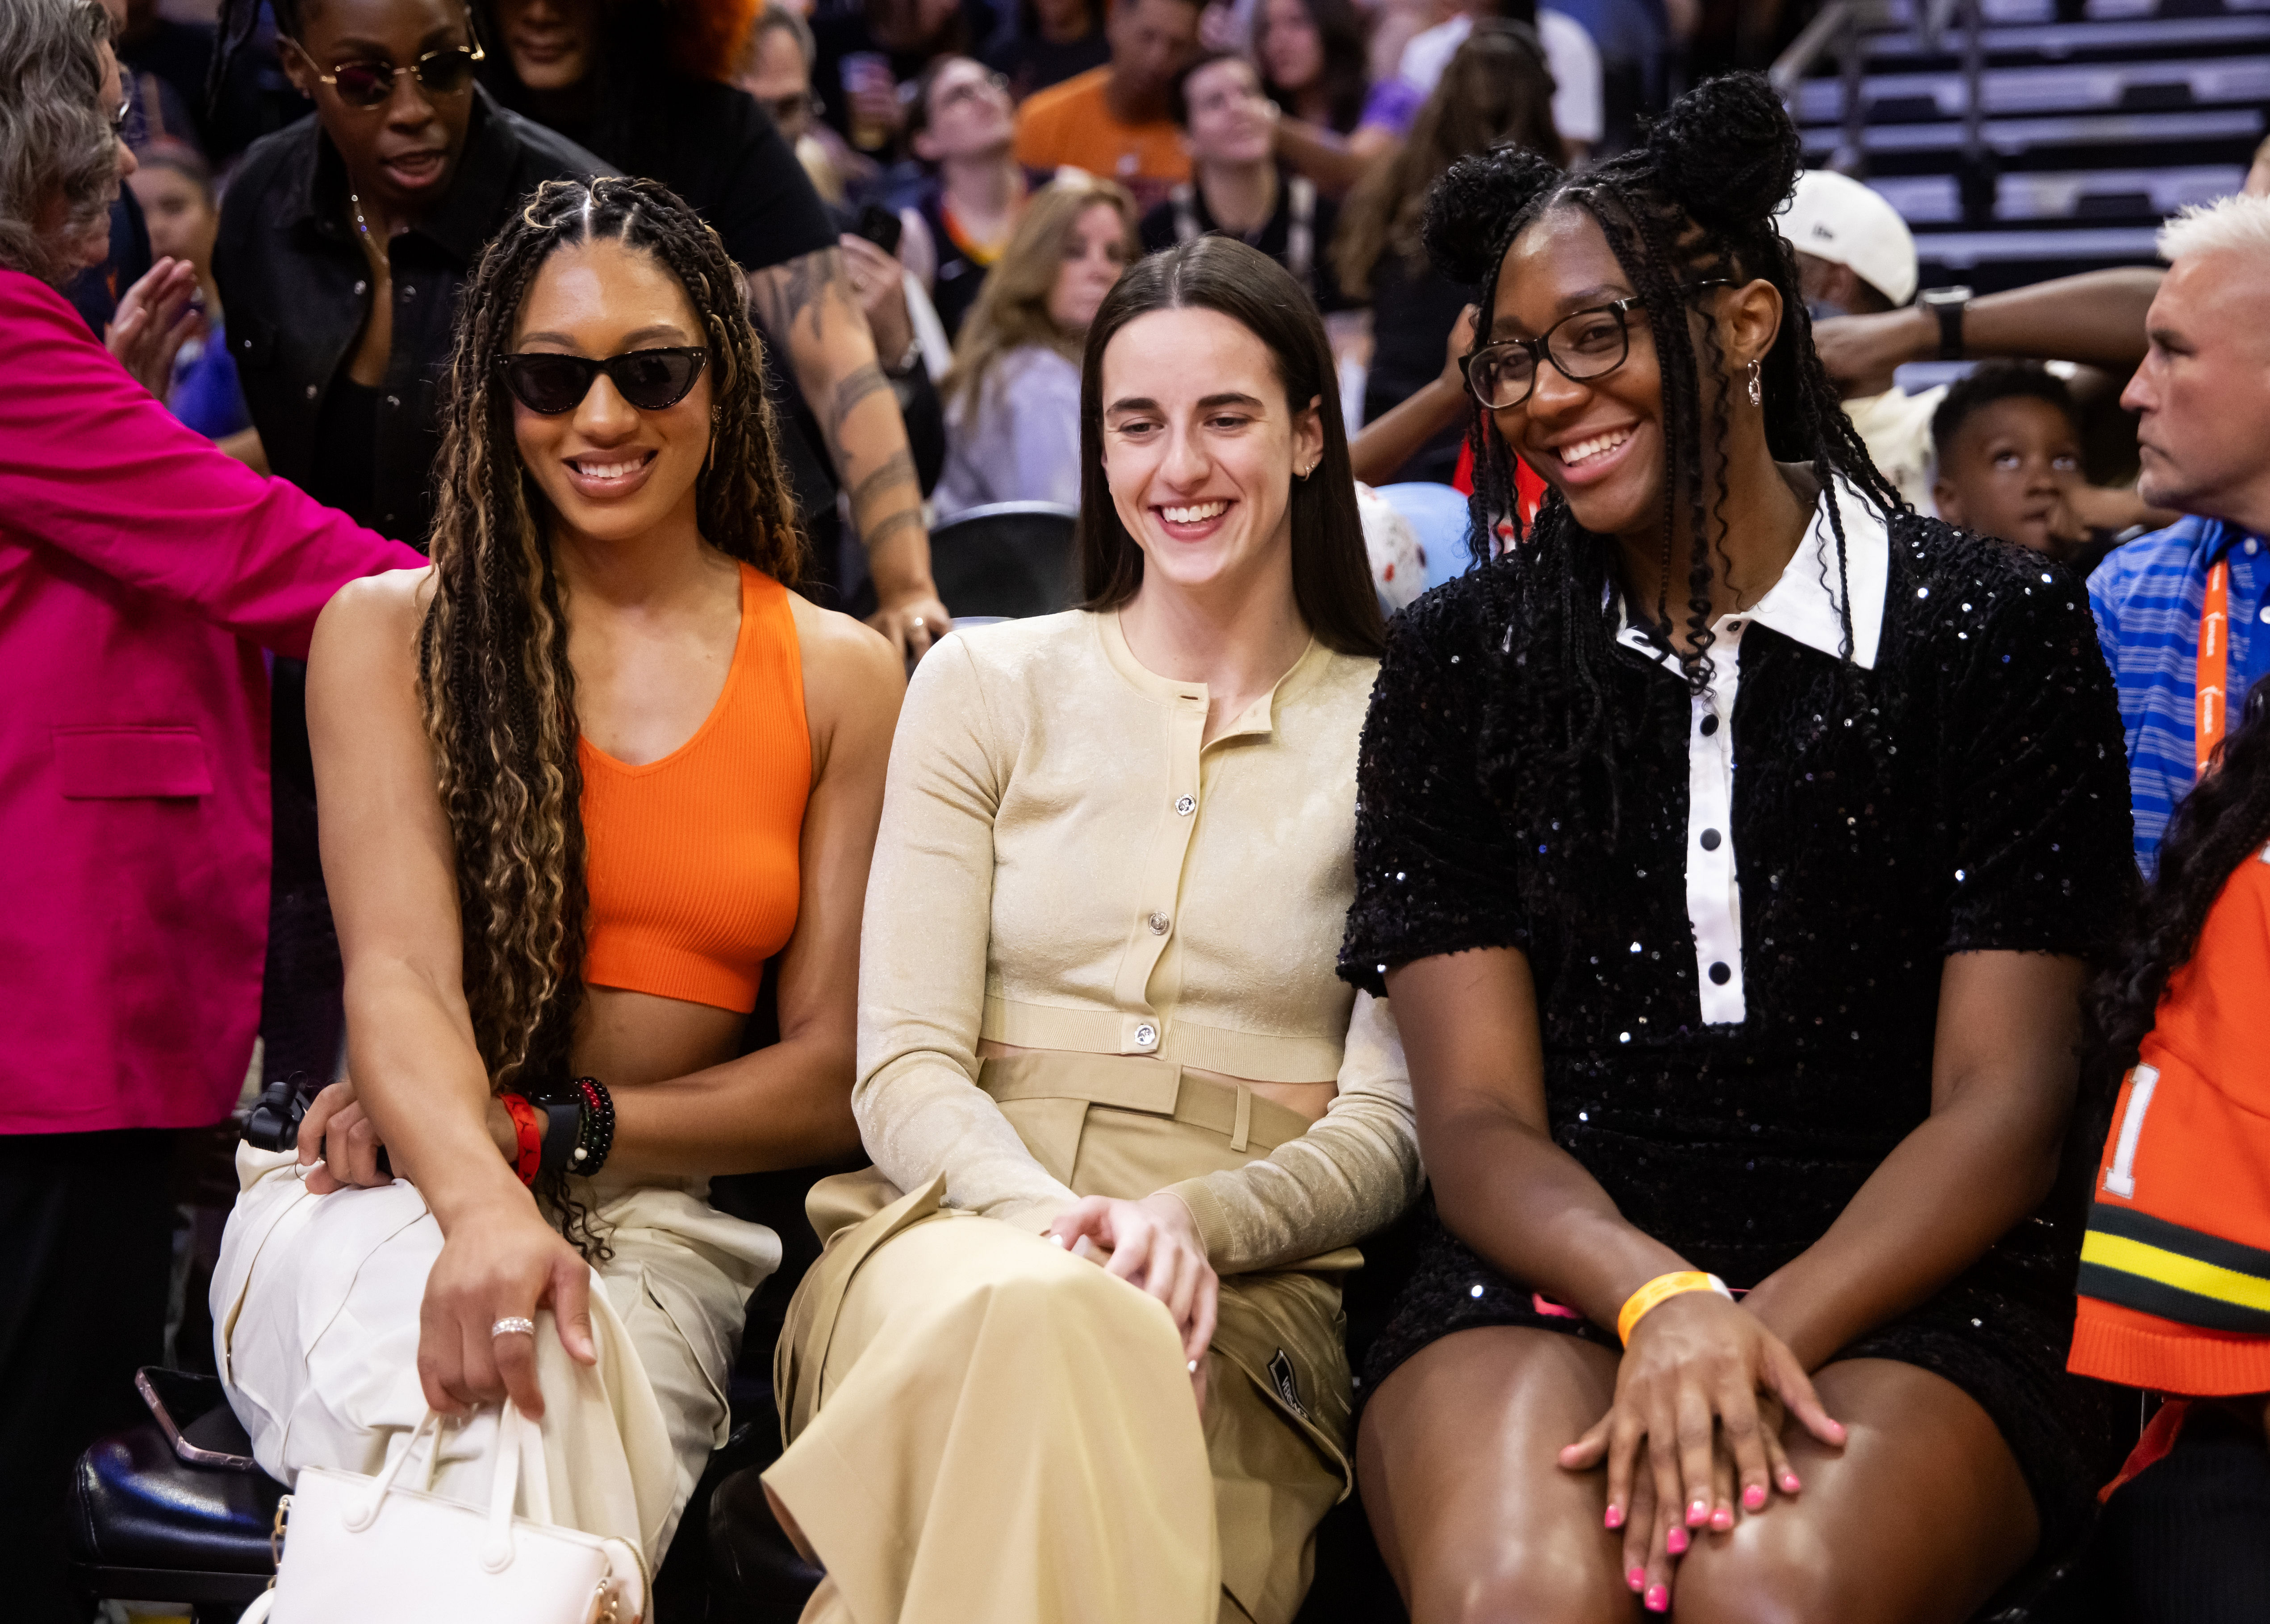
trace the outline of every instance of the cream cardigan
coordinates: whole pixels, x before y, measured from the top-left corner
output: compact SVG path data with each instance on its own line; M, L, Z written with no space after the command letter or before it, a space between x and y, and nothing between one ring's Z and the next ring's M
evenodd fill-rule
M976 1080L981 1038L1030 1049L1150 1057L1257 1082L1337 1082L1327 1116L1262 1161L1169 1187L1191 1207L1219 1273L1275 1266L1344 1245L1393 1219L1417 1193L1422 1178L1406 1068L1388 1006L1340 983L1332 969L1351 893L1357 744L1377 662L1311 646L1274 687L1202 750L1209 697L1204 686L1161 679L1135 662L1115 615L1074 612L952 635L925 658L910 685L894 745L863 926L856 1113L869 1154L894 1185L912 1190L945 1171L950 1204L1038 1228L1076 1196L1042 1168Z

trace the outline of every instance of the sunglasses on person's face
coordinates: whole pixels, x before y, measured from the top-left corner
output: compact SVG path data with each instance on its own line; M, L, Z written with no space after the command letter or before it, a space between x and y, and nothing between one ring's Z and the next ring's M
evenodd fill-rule
M452 96L466 92L473 81L475 65L485 59L485 52L478 44L469 47L450 48L425 53L405 70L384 60L364 60L343 63L330 73L317 72L319 82L330 85L344 102L357 108L374 109L385 105L392 97L398 72L410 71L428 96ZM293 42L305 57L308 53Z
M542 415L560 415L574 410L583 401L596 378L604 373L624 399L637 411L659 412L679 404L691 390L705 366L708 350L699 347L668 347L634 350L601 360L552 352L520 352L501 357L499 365L508 389L525 407Z

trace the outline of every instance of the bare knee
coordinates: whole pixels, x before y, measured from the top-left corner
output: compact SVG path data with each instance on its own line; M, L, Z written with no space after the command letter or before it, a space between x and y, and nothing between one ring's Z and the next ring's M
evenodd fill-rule
M1733 1536L1705 1542L1680 1563L1673 1580L1673 1616L1681 1624L1847 1624L1864 1614L1858 1598L1850 1594L1833 1555L1809 1528L1793 1517L1776 1529L1769 1516L1744 1523Z
M1629 1624L1634 1598L1603 1582L1604 1570L1591 1552L1574 1550L1569 1541L1548 1539L1495 1541L1493 1548L1426 1553L1413 1565L1407 1598L1412 1624Z

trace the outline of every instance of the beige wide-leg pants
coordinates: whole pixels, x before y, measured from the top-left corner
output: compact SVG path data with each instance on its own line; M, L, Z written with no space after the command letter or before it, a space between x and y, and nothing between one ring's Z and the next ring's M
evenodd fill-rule
M944 1179L903 1196L872 1171L823 1181L807 1204L827 1248L792 1301L775 1370L788 1449L766 1478L829 1573L805 1614L805 1624L1289 1624L1309 1586L1315 1525L1348 1488L1349 1389L1337 1278L1361 1259L1346 1249L1289 1270L1224 1279L1202 1417L1170 1315L1152 1298L1035 1235L941 1205ZM1147 1058L1051 1054L984 1062L980 1079L1043 1165L1079 1193L1131 1198L1262 1155L1309 1126L1295 1112Z

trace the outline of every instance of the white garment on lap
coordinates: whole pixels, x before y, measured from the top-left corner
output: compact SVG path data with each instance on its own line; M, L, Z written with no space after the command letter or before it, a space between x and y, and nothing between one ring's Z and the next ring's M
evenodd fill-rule
M725 1392L749 1295L779 1264L780 1241L769 1229L717 1212L695 1189L637 1188L589 1191L613 1256L594 1270L591 1314L598 1364L583 1368L565 1353L547 1310L536 1316L543 1462L523 1462L521 1514L532 1516L547 1497L550 1521L634 1543L657 1564L711 1450L724 1442L731 1426ZM211 1293L218 1367L262 1468L288 1485L306 1465L376 1473L427 1409L416 1368L424 1286L442 1243L438 1224L410 1183L315 1196L293 1175L294 1153L238 1150L241 1195L229 1221ZM486 1504L496 1412L487 1409L443 1438L435 1492Z

